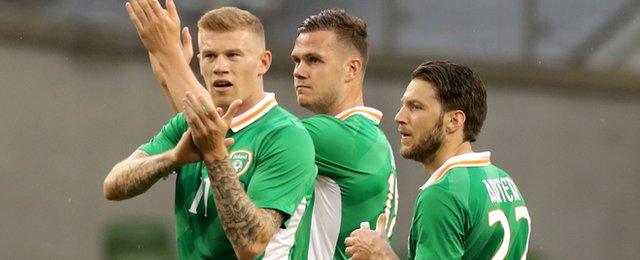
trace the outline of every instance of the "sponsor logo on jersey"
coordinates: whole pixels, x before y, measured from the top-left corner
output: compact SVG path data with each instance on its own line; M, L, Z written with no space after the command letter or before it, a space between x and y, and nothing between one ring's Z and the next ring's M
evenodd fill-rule
M247 171L250 166L252 162L253 156L252 152L248 150L234 150L236 151L232 151L229 158L236 173L239 176L243 174Z

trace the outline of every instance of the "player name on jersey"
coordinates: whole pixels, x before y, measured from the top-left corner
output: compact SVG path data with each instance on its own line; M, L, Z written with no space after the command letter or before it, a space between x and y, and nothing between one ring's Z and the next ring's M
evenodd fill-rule
M509 177L498 178L488 179L482 180L492 203L496 203L511 202L515 201L522 200L522 197L513 180Z

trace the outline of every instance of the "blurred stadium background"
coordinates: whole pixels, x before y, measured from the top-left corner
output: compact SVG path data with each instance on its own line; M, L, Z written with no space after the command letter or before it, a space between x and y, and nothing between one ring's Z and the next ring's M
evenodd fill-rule
M302 117L311 115L296 105L291 76L293 66L289 56L299 22L324 8L340 7L368 21L372 54L365 86L366 103L386 113L382 125L395 149L399 146L393 118L412 69L423 60L446 58L471 65L483 77L488 89L489 114L475 150L491 150L494 163L511 173L525 196L534 222L529 251L531 259L631 259L640 254L640 168L637 163L640 151L640 0L486 0L482 1L444 0L390 0L350 1L242 0L233 1L177 0L183 23L195 34L195 22L205 10L231 4L254 12L265 24L269 47L274 53L274 64L267 76L266 88L278 94L280 104ZM148 65L146 53L124 11L124 1L74 0L1 0L0 5L0 110L0 209L0 259L102 259L117 258L174 259L173 178L159 183L144 195L122 202L109 202L102 197L102 181L112 166L157 132L171 113ZM421 165L397 157L401 201L394 243L397 252L406 252L406 239L417 189L427 179Z

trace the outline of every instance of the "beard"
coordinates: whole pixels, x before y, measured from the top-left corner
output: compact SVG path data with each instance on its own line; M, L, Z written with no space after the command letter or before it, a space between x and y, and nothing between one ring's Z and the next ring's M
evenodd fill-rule
M442 119L442 116L439 121L432 129L425 131L420 139L417 143L411 146L407 147L403 147L399 150L402 157L413 160L428 164L433 162L435 160L437 152L441 147L444 141L445 137Z
M303 100L297 99L300 106L313 112L316 114L328 114L333 107L335 103L338 99L338 92L332 91L308 100Z

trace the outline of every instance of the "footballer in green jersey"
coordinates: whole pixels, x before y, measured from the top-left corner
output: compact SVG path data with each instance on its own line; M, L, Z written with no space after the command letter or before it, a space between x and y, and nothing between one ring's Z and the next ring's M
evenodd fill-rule
M313 145L307 133L298 119L277 105L273 94L268 94L265 98L248 111L234 118L227 137L236 140L229 149L229 158L234 169L250 198L257 207L275 209L290 217L265 250L264 259L279 259L298 254L295 250L306 249L307 240L303 230L298 234L298 228L307 207L310 202L316 170L313 165ZM217 214L210 188L211 185L203 161L182 166L176 181L175 203L176 233L180 259L201 259L206 258L229 259L236 258L233 248L226 236ZM150 155L156 155L174 148L182 135L188 127L183 114L178 114L149 142L138 148Z
M400 153L403 157L421 162L431 176L420 189L416 202L409 240L409 259L525 259L531 230L531 219L523 196L513 180L506 172L491 164L489 152L475 153L470 144L475 141L485 119L487 110L485 89L479 77L469 67L446 61L427 61L412 72L412 78L402 98L402 107L395 117L401 137ZM346 252L354 259L398 259L386 240L383 227L374 231L360 229L353 232L345 242L348 246ZM379 225L385 224L385 216L379 218Z
M346 259L344 239L363 222L368 222L375 226L375 218L382 213L386 214L391 220L386 228L388 237L392 233L397 207L396 169L389 143L378 126L383 114L375 109L364 106L362 89L367 58L368 41L365 22L357 17L347 14L344 10L333 9L322 11L305 19L298 29L298 34L291 56L295 64L294 81L298 104L317 114L302 121L314 143L318 176L315 188L312 221L310 232L310 246L305 259Z
M524 200L516 185L507 173L490 163L490 152L468 153L452 157L433 173L425 185L421 187L416 202L409 242L409 259L521 259L526 255L530 228L530 217Z
M383 113L370 107L356 107L333 116L317 115L302 121L311 136L316 150L316 164L318 168L318 175L315 187L312 223L311 227L309 255L317 259L346 259L344 239L363 222L375 223L377 216L382 213L389 215L390 219L395 220L397 205L397 192L395 166L388 141L378 126ZM394 224L391 220L387 228L389 237Z
M311 196L317 170L314 164L313 143L300 121L277 105L273 94L265 93L263 79L271 64L271 52L266 49L263 25L259 19L247 11L232 7L222 7L206 12L198 22L199 68L205 84L201 85L189 67L191 49L188 32L184 27L181 33L185 40L181 46L180 23L174 1L167 1L165 10L157 0L130 0L125 7L144 45L149 52L154 73L163 86L175 111L183 112L172 119L157 136L114 167L104 181L103 190L106 198L112 200L126 199L142 194L161 178L178 169L175 193L176 232L180 257L184 259L278 259L295 258L308 250L308 237L301 236L301 229L308 233L310 222Z

